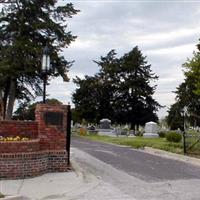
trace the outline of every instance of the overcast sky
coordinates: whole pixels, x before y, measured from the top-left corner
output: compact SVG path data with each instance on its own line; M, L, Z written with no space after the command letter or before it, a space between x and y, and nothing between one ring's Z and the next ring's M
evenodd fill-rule
M75 16L69 20L68 28L73 34L79 37L72 43L69 48L64 50L64 54L67 60L76 60L69 74L70 78L77 76L82 77L85 75L91 75L98 72L98 66L91 60L99 60L100 56L105 56L111 49L115 49L119 56L128 52L137 45L144 55L146 55L148 63L152 65L152 71L160 77L156 83L157 87L154 97L161 105L165 105L166 109L161 109L158 113L159 117L165 116L167 108L174 103L174 99L175 95L171 92L185 79L182 72L182 65L188 57L191 57L200 37L200 1L155 1L133 1L118 0L108 1L79 1L73 0L74 8L82 10ZM74 83L63 83L61 79L54 79L47 89L48 94L53 98L57 98L65 103L71 102L71 96L75 88ZM59 3L67 2L60 0Z

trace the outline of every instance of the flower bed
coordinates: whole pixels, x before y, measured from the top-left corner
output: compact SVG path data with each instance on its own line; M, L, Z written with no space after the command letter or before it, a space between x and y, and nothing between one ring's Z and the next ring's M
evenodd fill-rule
M27 141L30 139L27 137L22 137L18 136L12 137L6 137L0 136L0 142L3 142L1 141L6 142L19 141Z

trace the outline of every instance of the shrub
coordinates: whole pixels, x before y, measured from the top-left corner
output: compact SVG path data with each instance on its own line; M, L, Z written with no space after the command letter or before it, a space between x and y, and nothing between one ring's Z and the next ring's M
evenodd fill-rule
M176 143L180 142L182 138L181 134L179 134L175 132L170 132L166 134L166 137L167 141L171 142L175 142Z
M163 131L159 131L161 132L158 132L160 138L165 138L166 134L167 133Z

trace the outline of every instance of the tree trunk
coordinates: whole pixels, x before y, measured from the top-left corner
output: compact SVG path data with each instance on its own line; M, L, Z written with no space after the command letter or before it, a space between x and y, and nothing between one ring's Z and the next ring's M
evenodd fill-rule
M7 118L6 117L7 103L9 93L10 83L11 82L9 78L6 82L4 92L2 93L4 93L3 97L2 101L3 99L3 119Z
M12 116L15 99L16 89L16 83L15 79L11 79L10 84L9 95L7 108L6 113L6 118L4 119L9 120L10 120Z
M133 130L135 134L135 124L136 123L131 122L131 130Z
M3 92L4 91L0 90L0 120L3 120L3 116L4 114L3 115L4 111L3 100Z

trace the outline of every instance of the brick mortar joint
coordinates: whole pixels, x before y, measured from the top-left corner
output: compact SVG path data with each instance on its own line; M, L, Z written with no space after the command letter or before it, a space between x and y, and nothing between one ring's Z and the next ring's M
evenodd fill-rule
M43 150L41 151L29 152L25 152L9 153L0 153L0 158L6 156L12 156L10 157L15 156L24 156L22 155L27 156L31 155L29 156L35 155L42 154L40 155L51 154L67 154L67 151L65 150Z

